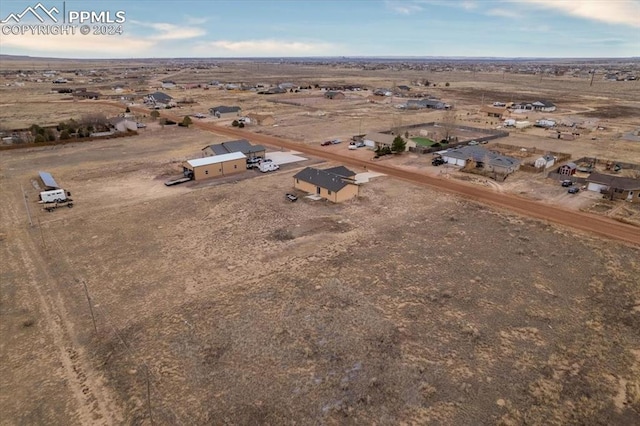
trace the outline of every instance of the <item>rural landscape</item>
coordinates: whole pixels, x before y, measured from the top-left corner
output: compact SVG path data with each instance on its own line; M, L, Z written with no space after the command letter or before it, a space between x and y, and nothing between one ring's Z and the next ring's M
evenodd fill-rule
M336 425L340 424L519 425L640 425L640 61L636 59L511 60L336 58L71 60L2 55L0 66L0 212L0 402L0 425L53 424L76 425Z

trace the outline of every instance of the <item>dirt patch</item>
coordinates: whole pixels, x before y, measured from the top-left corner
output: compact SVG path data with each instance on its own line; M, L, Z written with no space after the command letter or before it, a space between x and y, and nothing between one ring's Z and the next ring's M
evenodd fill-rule
M581 115L589 117L594 117L611 119L620 118L635 118L640 117L640 108L620 105L609 105L607 106L599 106L590 111L582 112Z

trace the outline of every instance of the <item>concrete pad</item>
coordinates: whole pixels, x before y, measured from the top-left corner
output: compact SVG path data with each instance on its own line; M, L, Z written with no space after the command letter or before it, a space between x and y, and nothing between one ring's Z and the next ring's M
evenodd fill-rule
M274 163L280 165L298 162L307 160L308 159L294 154L298 154L296 151L282 152L277 151L275 152L267 152L265 156L267 159L271 159Z
M385 175L381 173L371 172L364 172L362 173L356 174L355 179L355 183L358 184L365 183L369 182L370 179L381 176L385 176Z

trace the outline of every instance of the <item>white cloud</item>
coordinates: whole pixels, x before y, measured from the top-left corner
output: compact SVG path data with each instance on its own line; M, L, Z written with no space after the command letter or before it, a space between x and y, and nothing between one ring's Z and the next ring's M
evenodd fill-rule
M621 24L636 27L640 27L640 1L634 0L597 1L581 0L526 0L525 4L546 9L555 10L565 14L582 18L614 24Z
M206 34L206 31L200 28L194 27L187 24L183 25L178 25L166 23L158 23L144 22L132 20L127 22L139 26L153 29L157 32L148 36L149 39L160 40L176 40L194 38L202 36Z
M417 4L410 2L394 0L386 0L385 4L387 8L399 14L410 15L419 12L423 10L423 8Z
M245 40L241 41L219 40L200 44L196 46L197 51L208 52L208 56L226 55L239 56L308 56L336 54L336 46L329 43L318 43L276 40L265 39L267 40Z
M499 9L495 8L493 9L489 9L486 13L487 15L492 16L508 18L517 19L515 18L520 18L523 16L519 13L505 8L501 8Z

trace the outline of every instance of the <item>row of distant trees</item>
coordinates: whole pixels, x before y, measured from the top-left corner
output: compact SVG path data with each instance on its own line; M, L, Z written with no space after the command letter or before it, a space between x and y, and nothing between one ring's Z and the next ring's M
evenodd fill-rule
M81 120L71 119L59 123L55 128L51 127L43 127L38 124L33 124L28 128L28 132L24 132L14 137L14 143L28 143L33 142L37 143L48 142L59 140L68 140L74 138L82 138L89 137L93 132L109 131L109 123L105 115L100 113L82 115Z

